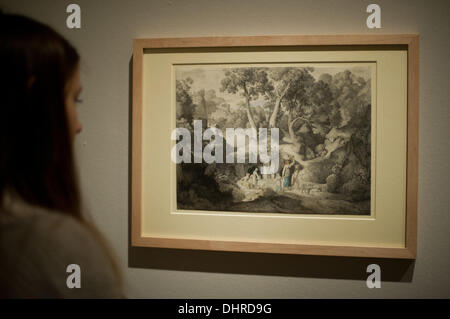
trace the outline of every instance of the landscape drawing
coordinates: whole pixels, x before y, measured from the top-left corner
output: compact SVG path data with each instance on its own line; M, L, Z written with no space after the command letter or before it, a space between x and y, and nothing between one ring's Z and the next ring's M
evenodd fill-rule
M187 128L194 135L194 120L201 120L202 129L217 128L224 132L228 128L279 128L279 169L273 173L264 175L261 169L262 163L176 163L176 201L178 210L259 213L346 215L370 215L371 185L371 128L372 100L371 84L373 75L373 65L366 63L279 64L175 65L176 97L176 128Z

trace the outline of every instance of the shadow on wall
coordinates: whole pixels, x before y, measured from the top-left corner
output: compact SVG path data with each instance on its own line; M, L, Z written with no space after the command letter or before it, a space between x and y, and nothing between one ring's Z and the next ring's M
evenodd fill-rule
M131 58L129 64L129 163L128 186L128 230L129 234L128 251L128 266L136 268L207 272L281 276L319 278L341 279L366 280L368 276L366 269L369 264L378 264L381 268L381 281L411 282L413 277L415 261L411 260L347 257L317 256L235 252L191 250L131 247L131 195L132 121L132 81L133 75L132 71L133 59Z

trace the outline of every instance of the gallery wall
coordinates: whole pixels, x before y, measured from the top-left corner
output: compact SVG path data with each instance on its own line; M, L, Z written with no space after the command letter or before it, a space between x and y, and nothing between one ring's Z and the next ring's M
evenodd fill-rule
M115 251L124 277L127 296L139 298L374 298L409 297L413 298L450 297L450 216L448 189L450 185L450 130L449 67L448 54L450 47L449 1L404 0L400 1L328 0L253 0L249 1L227 0L135 0L131 1L111 0L104 1L0 0L0 7L7 11L24 14L49 24L64 35L78 48L82 58L83 103L79 107L79 116L84 129L75 141L84 205ZM191 251L130 247L129 182L130 111L132 38L267 35L294 34L389 34L393 33L418 33L420 37L419 190L418 258L415 262L376 259ZM369 290L366 285L366 266L372 263L379 263L382 273L382 288ZM382 29L368 29L366 25L366 6L374 2L381 6ZM81 6L82 29L67 29L65 22L67 16L66 8L72 2Z

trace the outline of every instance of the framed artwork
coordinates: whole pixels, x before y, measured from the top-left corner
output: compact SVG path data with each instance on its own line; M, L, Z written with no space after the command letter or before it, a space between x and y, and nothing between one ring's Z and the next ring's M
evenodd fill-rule
M273 36L135 39L133 55L132 156L132 246L298 254L415 259L417 243L418 77L418 35L339 35L335 36Z

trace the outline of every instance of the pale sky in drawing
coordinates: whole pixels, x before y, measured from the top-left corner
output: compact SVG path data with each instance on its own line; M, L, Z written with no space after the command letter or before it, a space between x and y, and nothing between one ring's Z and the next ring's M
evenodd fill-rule
M202 89L209 90L213 89L218 97L221 97L226 100L228 104L232 107L237 107L239 103L243 101L243 98L238 95L240 94L232 94L224 92L220 92L221 85L221 81L225 76L225 72L224 68L220 68L207 66L176 66L176 80L185 79L190 76L193 80L193 83L191 87L192 92L198 91Z
M226 67L236 67L236 65L225 66L209 65L185 65L181 66L176 66L176 79L178 80L190 77L193 79L193 83L191 87L193 93L202 89L209 90L214 89L217 96L225 99L232 108L239 107L239 104L243 102L243 98L238 94L232 94L224 92L220 92L221 85L221 81L225 76L225 71ZM357 76L363 77L366 81L371 78L372 67L368 64L350 64L346 63L345 65L331 64L316 66L318 65L312 65L315 70L311 73L317 80L321 74L327 73L331 75L341 72L347 69ZM262 99L257 101L253 101L251 105L261 105L265 102ZM301 66L311 66L309 64Z

